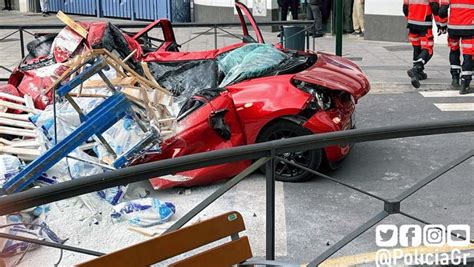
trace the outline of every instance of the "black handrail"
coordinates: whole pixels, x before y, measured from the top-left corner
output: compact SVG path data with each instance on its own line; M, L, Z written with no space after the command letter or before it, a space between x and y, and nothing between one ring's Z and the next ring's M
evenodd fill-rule
M460 119L458 120L433 121L375 128L371 129L360 129L299 137L203 153L149 163L74 180L14 194L0 198L0 215L3 215L48 203L120 185L131 183L178 172L215 165L243 160L259 159L247 169L226 183L176 222L167 232L181 228L200 212L241 181L252 172L264 164L266 165L266 260L275 260L275 160L285 160L277 156L282 153L321 148L332 145L392 139L398 138L433 135L474 131L474 119ZM376 196L355 187L299 165L293 162L288 163L352 189L362 192L383 201L383 210L376 216L372 218L339 241L308 264L308 266L317 266L357 237L391 214L399 214L426 224L428 222L400 210L401 202L412 194L430 183L445 173L473 156L474 150L472 150L419 182L395 199L386 199ZM64 245L45 242L44 245L91 255L102 255L102 253ZM13 239L19 238L5 233L4 238Z
M392 139L398 138L422 136L474 131L474 119L459 119L457 120L430 121L391 126L380 127L371 129L358 129L305 136L250 145L190 155L148 163L81 178L19 193L0 198L0 216L52 202L101 190L115 186L127 184L188 170L243 160L251 160L289 152L321 148L333 145Z
M65 27L65 25L60 23L53 23L49 24L36 24L32 25L30 24L0 25L0 30L19 30L20 28L28 30L29 29L61 29ZM242 25L239 23L235 23L231 22L229 23L173 23L173 28L185 28L208 27L237 27ZM294 20L292 21L280 21L262 22L258 22L258 26L274 26L297 25L310 25L314 23L311 21L302 21ZM149 25L149 23L119 23L114 25L120 28L143 28Z

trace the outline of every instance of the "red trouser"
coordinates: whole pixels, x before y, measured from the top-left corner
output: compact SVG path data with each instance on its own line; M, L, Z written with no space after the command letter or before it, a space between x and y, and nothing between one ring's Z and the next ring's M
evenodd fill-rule
M461 75L468 75L468 76L472 75L472 71L474 70L474 36L465 37L463 36L448 36L448 44L450 48L450 59L451 69L462 69ZM461 49L463 56L464 60L461 68L461 59L460 61L461 53Z
M411 28L408 37L411 43L415 50L420 49L427 52L415 53L413 58L415 62L421 61L424 65L427 63L433 54L434 40L432 29L421 30L413 30Z
M465 55L469 55L474 56L474 36L465 37L457 36L449 36L448 40L448 44L449 46L452 51L457 50L461 47L462 49L462 53Z

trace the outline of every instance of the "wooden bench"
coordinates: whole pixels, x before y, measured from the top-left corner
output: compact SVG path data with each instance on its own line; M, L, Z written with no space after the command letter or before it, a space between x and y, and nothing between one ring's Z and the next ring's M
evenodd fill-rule
M239 237L239 233L245 230L244 222L240 213L233 211L183 228L103 256L78 265L82 267L109 266L117 267L124 266L147 266L161 262L226 237L231 237L230 241L171 264L168 266L204 266L208 267L217 266L229 266L241 263L253 257L247 236Z

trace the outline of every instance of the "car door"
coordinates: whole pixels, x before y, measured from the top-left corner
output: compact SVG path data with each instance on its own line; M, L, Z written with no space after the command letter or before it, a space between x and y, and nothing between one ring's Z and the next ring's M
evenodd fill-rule
M263 35L262 34L255 20L255 19L250 11L247 6L237 1L235 3L235 7L239 17L243 33L244 39L243 37L244 42L252 42L264 43ZM256 40L252 40L254 39L249 33L249 31L247 25L247 21L249 22L256 36Z
M211 89L209 90L203 90L188 100L179 116L178 132L176 136L170 140L165 141L162 147L162 152L159 156L147 159L146 162L168 158L173 158L193 154L217 150L230 148L246 144L246 138L241 124L234 106L232 98L228 92L217 89ZM220 180L229 178L239 173L250 165L250 161L241 161L218 165L177 173L174 175L152 179L151 183L155 189L162 189L177 186L192 186L212 183Z

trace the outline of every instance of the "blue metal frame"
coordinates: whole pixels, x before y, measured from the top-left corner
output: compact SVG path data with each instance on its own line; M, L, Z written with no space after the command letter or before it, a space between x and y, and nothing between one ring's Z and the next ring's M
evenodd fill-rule
M107 99L87 115L84 122L72 133L44 154L31 163L11 180L4 184L3 189L9 194L19 192L23 190L34 182L45 172L51 168L62 159L94 135L101 134L107 130L126 115L131 112L131 106L125 95L121 93L117 93Z

